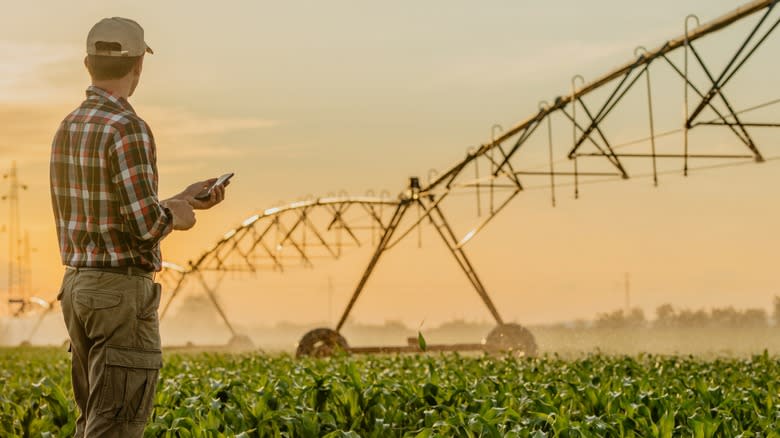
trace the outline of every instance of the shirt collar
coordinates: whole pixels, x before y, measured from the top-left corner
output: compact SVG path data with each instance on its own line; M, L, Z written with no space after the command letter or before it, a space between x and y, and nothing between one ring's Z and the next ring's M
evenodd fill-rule
M123 109L128 110L135 113L134 109L126 99L121 97L117 97L108 91L99 87L91 85L87 88L86 93L87 99L95 99L106 100L118 106Z

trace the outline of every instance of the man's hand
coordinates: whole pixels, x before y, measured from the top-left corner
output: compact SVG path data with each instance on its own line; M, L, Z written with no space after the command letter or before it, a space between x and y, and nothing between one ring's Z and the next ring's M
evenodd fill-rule
M193 208L188 201L179 199L171 199L163 201L163 205L169 209L173 215L173 230L187 230L193 227L196 222L195 214Z
M229 185L229 181L221 185L215 187L212 191L210 198L205 200L198 200L194 198L196 196L216 182L217 178L213 178L211 179L194 183L189 186L181 193L173 198L174 199L185 200L195 209L203 210L211 208L224 200L225 187Z

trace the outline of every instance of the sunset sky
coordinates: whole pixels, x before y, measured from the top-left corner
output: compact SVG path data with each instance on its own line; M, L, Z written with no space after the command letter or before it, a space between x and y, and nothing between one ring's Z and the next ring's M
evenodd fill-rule
M139 1L14 2L4 5L0 25L0 168L17 161L22 182L30 186L21 201L23 228L29 231L35 252L33 286L39 296L54 297L62 274L49 198L48 169L50 142L60 120L82 101L89 79L82 63L87 30L103 16L125 16L139 21L155 54L145 59L142 81L131 103L151 126L157 139L161 197L171 196L191 182L231 171L237 173L222 207L199 214L197 229L170 237L163 245L165 259L184 264L253 212L306 197L345 191L354 194L403 190L409 176L426 177L430 168L442 171L463 157L469 147L488 141L494 122L508 128L535 112L539 101L568 93L570 77L578 73L590 80L632 59L635 46L655 47L683 33L683 17L694 12L705 22L736 8L740 2L716 0L629 2L615 0L540 2L498 1L357 2ZM660 303L692 308L732 305L768 308L780 290L777 267L780 244L780 160L761 164L665 177L657 189L646 179L583 188L583 198L575 202L568 188L560 190L558 207L551 208L547 191L525 192L466 248L505 319L534 324L588 318L623 306L623 273L631 273L631 302L651 316ZM387 255L356 307L354 318L372 323L396 318L415 325L423 320L435 323L450 319L489 320L490 316L431 230L426 229L423 250L414 241ZM310 272L272 274L233 282L219 294L230 314L241 320L305 322L337 317L326 310L328 277L334 284L333 306L342 308L371 254L361 249L341 261L325 263ZM757 54L757 67L735 79L734 99L739 109L779 97L778 33ZM646 113L619 113L622 138L642 138L647 132ZM732 51L748 28L742 26L704 49L720 61ZM767 129L756 135L765 156L780 156L779 133ZM681 105L658 106L667 129L681 126ZM707 142L744 154L733 137L717 131ZM682 85L655 87L659 102L681 98ZM0 239L0 285L5 285L7 237ZM571 143L570 131L556 131L563 151ZM6 223L8 204L0 204L0 222ZM762 113L776 122L780 111ZM467 225L476 219L472 216L455 221Z

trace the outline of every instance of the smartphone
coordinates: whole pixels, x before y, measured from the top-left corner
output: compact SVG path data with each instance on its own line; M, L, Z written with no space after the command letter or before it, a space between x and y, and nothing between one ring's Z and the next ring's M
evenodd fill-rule
M212 185L205 189L194 198L197 200L204 201L209 199L214 189L215 188L220 185L224 185L228 181L234 176L233 172L222 175L218 178Z

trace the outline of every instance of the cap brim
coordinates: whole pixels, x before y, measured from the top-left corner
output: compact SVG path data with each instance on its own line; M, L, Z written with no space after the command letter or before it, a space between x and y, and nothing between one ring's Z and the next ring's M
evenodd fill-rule
M146 47L145 52L147 53L154 54L154 52L151 47L150 48L147 44Z

